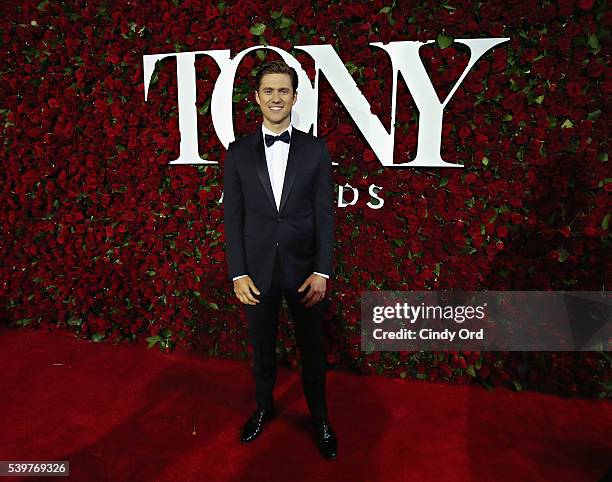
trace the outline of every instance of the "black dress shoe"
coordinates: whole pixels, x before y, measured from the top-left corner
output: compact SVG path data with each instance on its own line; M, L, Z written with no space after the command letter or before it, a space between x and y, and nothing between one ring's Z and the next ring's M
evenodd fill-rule
M241 439L241 443L248 443L254 439L262 432L264 425L264 421L269 420L274 417L275 411L274 409L258 408L249 418L246 422L242 430Z
M328 459L335 458L337 453L337 438L328 420L326 419L314 418L314 424L316 433L317 443L320 451L323 456Z

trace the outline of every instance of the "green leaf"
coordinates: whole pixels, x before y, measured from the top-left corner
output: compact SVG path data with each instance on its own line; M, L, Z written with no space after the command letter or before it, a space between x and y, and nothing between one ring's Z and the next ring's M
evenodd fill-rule
M587 114L587 119L590 120L595 120L601 115L602 111L599 109L596 110Z
M266 28L266 25L262 23L257 23L251 27L250 32L254 35L258 35L256 36L262 35Z
M358 68L356 65L349 61L348 60L345 64L345 66L347 70L350 74L353 74Z
M487 158L485 155L482 159L482 163L484 166L488 166L489 162L488 156Z
M148 349L152 348L155 344L161 341L161 337L157 336L153 336L146 338L147 343L148 341L148 345L147 349Z
M598 39L597 35L593 33L594 34L589 35L588 42L589 47L597 51L600 47L599 39Z
M570 119L566 119L561 126L561 128L573 128L573 124Z
M611 215L609 212L604 218L601 225L602 227L602 229L607 230L609 226L609 222Z
M449 179L446 177L444 177L440 179L439 186L442 187L446 185L447 185Z
M517 391L521 391L522 389L522 387L521 383L515 380L512 380L512 382L514 386Z
M559 251L559 262L565 262L569 256L570 253L566 250L564 248L560 248Z
M476 377L476 375L475 370L473 365L468 365L467 370L466 368L466 373L467 373L472 377Z
M282 29L286 29L294 23L293 20L285 17L283 17L280 24L279 28Z
M611 182L612 182L612 178L604 178L603 180L599 181L598 186L598 187L602 187L607 184Z
M454 39L451 37L441 34L440 33L437 37L436 42L441 49L444 49L448 47L452 44Z
M203 115L207 113L209 109L211 100L209 97L199 109L198 107L198 113L201 115Z
M92 335L92 341L97 342L99 342L103 340L106 336L106 334L101 332L99 332Z
M32 320L32 318L23 318L16 320L16 324L23 327L23 326L27 326Z

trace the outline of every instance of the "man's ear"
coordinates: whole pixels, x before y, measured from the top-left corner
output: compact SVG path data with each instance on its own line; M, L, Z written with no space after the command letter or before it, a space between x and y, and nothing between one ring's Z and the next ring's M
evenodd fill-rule
M258 92L256 89L255 94L255 99L258 105L262 105L260 103L259 94L258 96Z
M297 89L294 93L292 105L296 105L295 104L297 101L297 97L298 93Z

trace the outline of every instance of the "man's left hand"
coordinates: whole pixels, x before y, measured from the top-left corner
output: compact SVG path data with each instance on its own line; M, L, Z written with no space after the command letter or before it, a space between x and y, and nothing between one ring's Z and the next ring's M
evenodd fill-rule
M303 292L308 286L310 289L306 296L300 301L305 304L305 307L310 307L323 300L326 290L326 283L327 281L325 277L312 273L298 289L298 292Z

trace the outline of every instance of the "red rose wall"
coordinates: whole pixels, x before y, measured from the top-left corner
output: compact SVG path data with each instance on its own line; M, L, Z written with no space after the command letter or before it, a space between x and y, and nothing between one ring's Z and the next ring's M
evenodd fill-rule
M200 154L219 166L169 165L178 155L179 140L175 59L158 63L145 104L142 57L146 54L230 48L232 55L254 45L274 45L294 54L314 81L314 61L294 45L331 43L384 125L391 121L391 72L389 56L368 44L401 40L438 41L421 49L422 59L441 99L445 97L467 64L468 52L452 38L511 37L479 59L444 111L442 157L465 165L463 169L383 168L323 76L320 82L319 135L326 139L334 162L334 183L359 188L357 205L337 209L335 272L329 285L333 302L328 315L326 343L331 366L349 366L367 373L500 385L603 397L611 395L610 353L480 353L410 352L365 354L360 351L360 293L365 290L607 290L611 270L609 235L611 177L608 160L607 108L612 87L608 46L611 15L603 2L582 1L542 2L325 2L204 2L155 0L148 2L3 2L0 8L0 63L2 144L0 249L0 307L3 321L19 326L54 326L97 341L145 340L164 349L195 347L220 356L246 357L249 349L245 320L226 274L221 196L224 151L211 125L209 100L219 70L212 58L200 56L196 59ZM253 94L253 74L262 61L280 58L276 53L262 50L248 54L240 65L233 92L236 137L254 131L261 119ZM398 85L395 162L410 160L416 152L418 112L404 83ZM279 333L279 358L295 367L300 363L290 322L283 312ZM367 208L369 184L382 186L383 209Z

